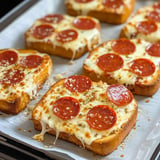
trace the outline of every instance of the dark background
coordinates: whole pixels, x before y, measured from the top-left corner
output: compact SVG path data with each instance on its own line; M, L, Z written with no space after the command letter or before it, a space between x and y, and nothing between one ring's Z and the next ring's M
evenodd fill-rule
M1 18L5 15L11 10L19 4L24 1L26 0L3 0L2 2L1 0L0 9L0 18Z

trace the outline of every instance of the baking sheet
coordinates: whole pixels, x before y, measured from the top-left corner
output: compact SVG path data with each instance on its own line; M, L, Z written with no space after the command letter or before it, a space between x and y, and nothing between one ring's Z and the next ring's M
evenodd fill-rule
M55 146L51 145L56 137L46 134L45 136L45 140L43 143L33 140L32 136L40 132L34 129L31 119L31 116L29 111L40 98L58 78L65 77L75 74L81 74L83 61L87 56L87 54L79 59L72 62L68 60L54 56L51 56L53 63L53 70L52 74L41 91L39 93L36 100L33 100L24 111L17 115L8 115L0 112L0 130L2 134L27 145L43 152L49 156L54 158L65 159L76 159L81 160L81 159L104 160L121 160L119 159L128 160L146 160L150 158L156 146L160 141L160 103L159 99L160 95L160 89L153 97L134 96L138 102L139 109L138 112L138 117L136 125L126 138L124 142L113 152L107 156L100 156L93 154L93 153L68 142L58 139ZM7 27L0 33L0 49L7 48L24 48L24 32L31 26L35 19L39 18L47 14L52 13L65 13L64 0L42 0L37 3L19 17ZM101 23L102 41L106 41L112 39L118 38L120 31L124 24L120 25L113 25ZM155 0L137 0L135 10L143 6L152 4Z

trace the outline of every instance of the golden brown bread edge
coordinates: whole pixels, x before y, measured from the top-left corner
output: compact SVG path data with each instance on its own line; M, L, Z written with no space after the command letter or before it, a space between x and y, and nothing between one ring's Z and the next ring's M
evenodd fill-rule
M43 41L41 42L37 42L29 41L28 43L27 39L29 35L28 36L28 32L31 30L29 29L30 30L26 31L24 36L25 38L25 48L28 49L34 49L40 52L44 52L49 54L61 57L68 59L77 59L79 58L87 52L89 51L88 45L86 44L85 43L84 47L80 48L80 47L75 51L71 49L66 49L62 46L56 46L49 41L47 42ZM97 37L96 39L94 36L91 42L91 46L89 47L94 48L95 45L99 44L99 38ZM101 28L99 22L98 24L97 22L96 27L99 31L99 35L100 33ZM69 43L71 42L66 42Z
M8 98L8 99L4 100L0 100L0 111L1 111L8 114L16 114L23 110L30 101L30 98L28 94L24 93L22 93L21 97L19 97L15 95L12 95L14 96ZM9 98L11 100L8 100Z
M61 46L58 46L54 47L53 44L48 42L49 43L41 42L28 42L30 43L25 42L25 48L30 49L35 49L41 52L43 52L53 55L61 57L68 59L77 59L79 58L87 52L88 52L88 48L86 44L85 47L81 48L79 48L75 53L75 57L74 55L73 57L74 53L71 49L66 49ZM92 47L98 43L98 39L96 39L96 41L92 43Z
M27 105L31 100L30 96L26 93L23 92L21 96L15 95L17 94L12 94L11 96L4 100L0 100L0 111L1 111L8 114L17 114L26 108ZM41 65L41 68L43 68L43 71L39 72L40 73L37 79L37 76L34 80L36 83L38 87L37 90L37 92L41 89L43 85L48 78L48 69L52 67L52 62L48 55L45 55L45 59L43 61ZM27 50L15 49L18 51L22 54L29 53L34 53L38 51L33 50ZM45 64L49 62L49 65L45 65ZM2 51L1 49L0 51Z
M125 85L133 94L147 96L151 96L157 92L159 88L160 84L160 73L151 83L144 85L138 84L130 85L122 84ZM119 82L113 78L109 76L104 75L106 74L101 75L97 75L93 70L90 70L84 63L83 68L83 74L89 77L94 81L96 82L101 80L108 83L109 84L114 84Z
M134 8L135 4L135 0L131 0L130 7L125 6L123 12L124 13L117 13L115 9L115 12L111 11L113 12L106 10L108 9L104 9L100 11L94 10L93 11L91 7L91 9L87 14L87 16L90 16L98 19L102 22L104 22L112 24L121 24L125 22L128 18L132 12ZM82 11L78 10L79 11L74 10L71 4L70 3L66 3L65 5L66 9L66 11L69 15L73 16L77 16L82 14Z
M116 130L116 132L114 132L108 136L100 139L98 139L92 142L91 145L88 145L84 143L82 145L82 142L74 136L64 132L60 132L58 138L62 139L77 145L85 148L86 149L91 151L99 155L100 155L104 156L109 154L115 150L122 142L129 133L132 128L133 128L135 124L137 119L138 108L139 107L135 106L135 110L133 110L132 114L129 118L128 121L123 124L121 128ZM42 130L41 121L41 119L40 115L38 120L37 121L34 117L34 114L36 114L36 111L33 110L32 114L32 118L34 126L35 129L40 131ZM46 133L48 133L52 135L56 135L56 131L54 129L50 129L47 124L46 128L47 127L50 130ZM63 80L58 81L60 82L55 83L52 87L55 87L63 83ZM37 106L40 104L43 104L42 100L46 97L43 97L41 101L35 106ZM50 89L46 94L50 94L51 93ZM35 109L36 107L34 108Z

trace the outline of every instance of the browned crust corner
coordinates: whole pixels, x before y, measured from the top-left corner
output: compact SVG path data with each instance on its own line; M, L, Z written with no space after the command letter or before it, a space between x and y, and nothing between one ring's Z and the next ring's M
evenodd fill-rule
M0 111L1 111L8 114L16 114L22 111L30 101L30 98L28 94L24 93L23 93L21 97L17 97L12 100L0 100Z

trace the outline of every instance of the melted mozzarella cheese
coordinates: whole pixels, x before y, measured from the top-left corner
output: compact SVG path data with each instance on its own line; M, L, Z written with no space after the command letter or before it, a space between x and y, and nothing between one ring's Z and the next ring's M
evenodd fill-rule
M150 56L150 55L146 53L145 48L150 45L150 43L146 41L136 39L132 39L134 40L130 40L135 44L136 48L134 54L126 55L119 55L123 58L124 62L123 67L118 70L109 73L111 77L115 79L119 84L134 85L138 76L138 75L133 73L129 71L130 66L129 64L132 60L140 58L145 58L149 59L155 64L156 68L155 72L152 75L144 77L139 81L143 84L145 84L151 82L159 73L159 67L160 59L156 57ZM96 63L97 63L97 58L102 55L108 53L114 53L114 52L111 47L112 40L111 42L106 43L101 47L99 47L92 51L92 53L89 58L87 58L84 62L88 69L93 71L98 75L96 76L104 74L104 71L99 68ZM140 43L138 42L140 41Z
M102 82L98 82L100 83L93 83L92 86L89 91L82 93L77 93L75 94L66 89L63 85L60 85L56 87L50 89L50 90L45 96L42 103L40 103L35 107L33 116L35 120L36 118L38 121L40 116L40 122L46 124L50 129L54 129L57 133L64 132L75 136L83 143L81 144L86 144L90 145L93 141L101 138L106 137L118 131L122 126L125 122L127 122L130 117L133 113L133 112L136 108L137 105L134 99L132 101L129 105L122 107L118 107L108 100L105 95L106 95L106 90L108 86L108 85ZM97 105L107 105L115 110L115 111L117 115L117 121L115 125L111 128L103 131L100 131L90 128L87 122L86 121L86 116L89 110L95 106ZM78 115L72 119L68 120L63 120L59 118L54 114L52 110L54 102L58 99L65 96L71 96L76 99L80 102L80 111ZM42 125L42 130L43 134L40 134L44 136L45 125ZM36 135L34 138L37 139ZM47 128L46 131L47 133Z

